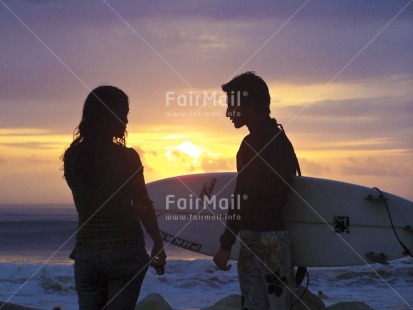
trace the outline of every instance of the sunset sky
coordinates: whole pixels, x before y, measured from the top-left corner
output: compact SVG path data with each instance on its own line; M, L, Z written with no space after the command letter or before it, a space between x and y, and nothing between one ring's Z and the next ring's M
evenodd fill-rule
M62 176L60 156L71 142L73 130L79 123L84 100L92 89L103 84L116 86L124 90L131 99L127 143L140 153L145 169L145 177L148 182L172 176L202 172L235 171L235 156L242 138L249 132L245 127L237 131L225 116L225 101L220 86L236 75L246 71L254 71L266 81L270 88L272 116L282 123L294 146L302 167L303 175L337 180L373 187L413 200L413 1L404 0L380 1L324 1L318 0L260 1L59 1L0 0L0 203L71 203L71 194Z

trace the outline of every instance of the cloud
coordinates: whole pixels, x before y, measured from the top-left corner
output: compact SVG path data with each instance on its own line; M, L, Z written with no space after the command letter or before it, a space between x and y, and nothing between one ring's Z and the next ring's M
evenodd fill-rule
M283 118L287 133L297 135L297 139L302 143L306 141L311 141L312 147L317 149L358 150L409 149L413 148L413 142L411 138L413 134L413 120L411 116L413 112L413 101L395 98L360 98L362 99L332 100L312 103L300 113L302 106L282 107L278 109ZM289 123L292 119L294 123Z
M341 174L346 175L358 175L381 176L385 176L400 177L411 176L413 173L413 162L412 160L404 162L396 161L390 159L369 157L362 158L348 157L345 162L339 165L338 166Z
M111 4L138 34L133 31L101 1L80 2L50 1L43 2L21 1L7 4L47 46L38 41L7 9L0 9L0 60L0 122L6 127L23 126L57 128L66 132L71 131L79 122L83 103L90 89L102 84L118 85L131 97L131 121L147 124L157 121L168 122L179 121L159 117L165 110L165 91L178 89L197 90L214 89L220 92L220 85L241 71L254 70L267 81L297 83L304 85L329 81L380 29L404 5L402 1L370 3L357 3L337 2L333 5L318 1L311 1L288 23L281 29L282 24L305 2L300 1L266 2L226 2L216 1L206 3L178 2L172 4L161 1L145 2L138 5L131 1ZM412 77L413 61L410 55L413 45L413 21L410 7L388 27L379 36L339 78L344 81L392 75ZM249 59L245 66L239 67Z
M337 20L365 23L365 18L367 14L376 19L386 20L388 13L396 14L407 2L398 0L390 2L386 1L348 3L347 1L336 1L332 4L324 1L310 1L306 2L301 0L273 2L269 1L252 2L247 0L235 1L226 1L214 0L206 2L195 2L188 0L173 3L163 0L155 0L148 2L140 2L138 6L135 1L128 0L118 4L114 2L110 4L113 8L129 18L137 17L141 18L148 17L152 18L158 16L163 18L168 17L184 18L192 17L201 18L213 21L233 20L243 20L248 19L257 20L289 17L303 5L304 9L300 11L300 16L311 20L315 18L328 20L333 19ZM67 13L68 17L60 19L65 22L71 22L70 16L77 22L96 24L102 23L102 19L117 18L106 5L98 1L86 3L79 0ZM20 1L19 7L28 7L38 14L45 10L56 15L60 16L60 10L66 6L64 1ZM400 18L407 19L412 16L412 12L408 11ZM90 11L92 5L95 11Z
M183 169L187 172L193 172L197 170L196 165L197 167L197 161L191 157L187 154L175 149L170 149L166 151L165 156L170 166L175 167L180 167L178 168Z
M331 168L327 165L321 164L315 161L304 158L300 158L297 160L299 160L301 171L303 176L309 175L310 176L322 176L327 174L331 172Z
M29 156L27 156L22 160L26 163L37 166L40 165L50 165L52 164L50 160L50 159L40 156L39 156L36 154L32 154ZM61 162L61 163L63 167L63 162ZM53 164L54 166L54 161Z
M29 150L55 150L56 148L56 143L38 142L27 142L7 143L1 143L0 141L0 145L4 146L21 148Z
M201 169L205 172L231 171L235 171L236 170L235 163L235 158L217 157L206 155L201 156L201 161L200 165Z
M318 97L297 116L297 112L313 98L313 93L288 108L283 100L275 110L298 152L303 151L303 173L329 173L338 166L311 159L304 151L368 150L372 152L408 152L413 149L412 100L413 60L411 53L413 46L413 8L412 4L388 25L388 23L408 2L403 0L385 1L307 1L221 1L195 2L137 1L108 2L122 17L117 16L103 1L4 1L30 29L32 33L13 16L3 4L0 9L0 122L4 128L47 128L55 133L64 132L68 137L79 122L84 100L91 89L102 84L120 86L131 98L130 124L136 124L135 131L163 125L172 136L175 132L190 131L208 135L222 133L219 143L225 146L225 154L233 153L228 144L239 146L238 136L247 131L230 131L218 119L206 118L188 119L165 117L165 95L167 91L195 91L214 90L221 92L220 85L242 71L253 70L271 84L301 86L325 85L329 96ZM166 146L145 144L138 150L152 179L189 172L235 171L235 159L206 154L197 160L177 151L170 152L171 160L165 160L164 153ZM48 141L26 139L20 146L38 151L48 147ZM350 170L368 164L355 156L358 161L342 163L342 168ZM337 96L334 86L339 83L348 86ZM411 171L411 167L406 163L402 170ZM360 81L374 86L360 87ZM385 86L392 77L400 78ZM357 93L362 87L367 95ZM13 140L2 141L15 145ZM289 19L304 4L293 18ZM334 83L328 84L335 77Z
M83 2L48 1L43 4L28 1L9 4L16 13L48 47L41 43L5 9L0 11L1 44L3 61L0 65L3 74L0 83L2 99L41 99L52 100L68 97L83 99L79 92L87 93L78 77L90 88L104 82L131 85L131 80L143 83L149 81L156 85L183 85L182 79L193 87L205 87L218 86L234 74L236 69L259 50L247 65L239 70L254 69L264 74L268 79L298 81L305 82L326 81L339 71L404 5L402 1L363 3L336 2L332 5L319 1L311 1L280 31L282 25L305 2L301 1L275 2L228 2L216 1L206 3L178 2L173 5L160 1L137 4L131 1L110 4L124 19L119 18L105 3L97 1ZM378 76L403 73L411 76L413 71L413 61L409 55L412 47L413 23L411 8L396 19L374 42L345 73L345 77ZM149 94L154 87L142 87L141 91ZM53 55L51 51L59 57L63 64Z

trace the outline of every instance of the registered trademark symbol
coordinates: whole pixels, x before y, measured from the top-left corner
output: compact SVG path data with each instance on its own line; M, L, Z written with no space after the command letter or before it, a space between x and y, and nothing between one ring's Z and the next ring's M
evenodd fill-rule
M243 195L243 200L247 200L248 199L248 195L246 194Z
M244 91L243 94L244 97L248 96L248 92L246 91Z

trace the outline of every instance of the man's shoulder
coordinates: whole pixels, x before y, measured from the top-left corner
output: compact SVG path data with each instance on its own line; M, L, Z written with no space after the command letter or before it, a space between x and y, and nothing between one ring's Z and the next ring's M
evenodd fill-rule
M256 137L254 140L254 136L250 133L244 137L241 142L240 147L239 149L241 150L245 148L246 147L248 147L248 149L255 145L256 141Z
M250 133L245 136L244 137L242 140L241 144L245 142L247 142L253 140L253 135Z

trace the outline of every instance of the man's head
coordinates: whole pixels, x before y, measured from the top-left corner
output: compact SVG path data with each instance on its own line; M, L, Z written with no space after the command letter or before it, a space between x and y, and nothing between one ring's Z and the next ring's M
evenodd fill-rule
M248 123L249 119L259 117L267 117L270 113L270 96L268 87L264 80L253 72L248 71L237 76L230 81L222 86L222 90L227 93L227 104L228 106L226 114L232 121L237 129Z

